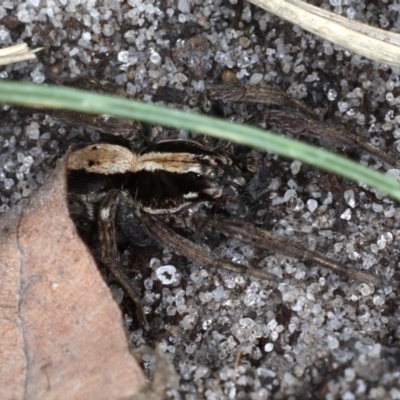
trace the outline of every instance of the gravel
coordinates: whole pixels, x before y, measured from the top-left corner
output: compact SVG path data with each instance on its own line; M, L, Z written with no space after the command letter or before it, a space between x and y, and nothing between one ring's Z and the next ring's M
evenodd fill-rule
M390 283L377 288L336 275L315 265L307 265L273 252L264 254L233 239L220 243L214 251L237 262L255 259L259 266L281 278L277 284L186 263L185 267L171 263L179 259L168 250L150 260L143 286L143 300L150 319L159 318L160 335L156 340L181 378L179 391L171 391L170 396L177 399L305 399L400 399L399 338L399 302L397 298L400 213L396 203L379 193L356 184L344 182L294 161L283 160L271 154L264 155L252 151L263 167L250 184L253 204L257 207L257 224L324 254L347 266L375 274ZM185 91L189 97L198 95L209 84L220 83L222 73L228 69L234 71L239 83L278 88L303 101L327 119L340 121L375 145L396 156L400 150L400 91L399 68L377 64L320 39L246 3L236 18L240 1L166 0L95 1L91 0L3 0L0 6L0 47L26 40L31 48L44 46L37 63L22 63L0 68L0 78L43 83L48 69L65 78L91 75L116 84L129 95L151 102L158 87L166 86ZM28 196L42 184L55 156L72 140L97 137L94 131L80 127L71 127L49 116L3 105L1 109L0 144L0 212L4 213L20 199ZM396 2L320 1L319 6L378 27L398 31L400 7ZM124 315L132 347L153 343L134 324L128 313ZM339 147L353 158L376 169L388 169L367 154ZM187 132L166 132L165 137L191 137ZM246 118L246 109L231 106L240 115L237 119ZM400 171L391 170L390 174L398 178ZM145 364L150 373L155 363Z

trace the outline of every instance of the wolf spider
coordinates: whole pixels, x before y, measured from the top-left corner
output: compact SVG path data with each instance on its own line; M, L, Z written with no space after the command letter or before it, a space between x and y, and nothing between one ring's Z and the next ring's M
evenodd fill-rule
M211 232L238 239L242 242L262 249L266 247L304 261L308 261L371 284L379 284L379 279L361 272L350 270L314 251L305 250L283 238L256 227L244 219L245 207L238 199L245 183L241 170L225 148L209 149L193 141L178 140L164 141L136 149L130 141L119 138L117 143L94 143L77 145L70 150L68 161L68 187L72 214L77 203L86 206L92 219L97 219L101 261L109 268L134 302L140 324L147 330L148 326L141 304L139 291L130 282L121 268L116 234L121 231L135 243L144 246L148 244L150 237L200 264L226 269L237 273L254 275L262 279L275 280L276 276L223 259L204 249L204 247L177 232L183 230L200 239L205 232Z
M144 145L140 137L144 126L136 122L61 111L51 111L52 115L71 124L92 128L107 136L105 142L75 145L70 151L68 165L68 183L71 215L82 215L83 208L91 221L96 221L100 246L100 259L112 272L135 303L139 320L142 326L148 327L142 308L139 291L130 282L121 268L117 237L121 232L131 241L140 246L149 245L150 237L201 265L208 265L270 280L277 279L275 275L224 260L205 250L201 243L207 232L212 232L237 239L256 248L269 249L300 260L316 264L334 271L374 285L381 284L380 280L365 273L348 269L315 251L306 250L288 240L258 228L244 218L245 207L240 199L245 183L238 159L229 154L226 147L209 149L193 141L174 140ZM221 103L242 103L257 106L263 105L269 108L257 113L247 121L262 127L274 126L294 134L322 139L339 146L351 147L357 151L361 149L387 164L400 169L400 162L394 157L379 149L338 123L323 122L316 113L299 101L278 90L235 84L209 86L196 102L207 112L217 109L217 115L221 110ZM109 93L125 95L114 85L83 77L70 81L61 79L50 72L50 78L61 84ZM185 92L175 89L160 87L153 97L154 101L162 100L166 103L189 102ZM195 237L200 244L190 240L188 236ZM110 136L110 131L119 136Z

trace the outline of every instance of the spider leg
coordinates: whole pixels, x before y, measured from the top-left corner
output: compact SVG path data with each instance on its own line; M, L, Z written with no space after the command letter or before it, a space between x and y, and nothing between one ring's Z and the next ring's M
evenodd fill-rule
M108 192L101 204L99 212L99 237L101 249L101 258L103 262L111 271L135 304L138 318L141 326L148 331L149 327L145 317L140 299L140 294L137 289L129 283L129 279L121 269L119 265L119 254L116 241L116 232L115 223L117 208L123 194L120 190L113 189Z
M318 264L335 272L344 274L355 279L374 285L379 285L383 283L380 280L368 274L358 271L348 269L315 251L305 250L299 246L286 240L283 238L266 231L258 228L244 221L231 218L217 217L208 221L203 220L208 229L236 238L245 243L251 244L259 248L264 248L269 247L280 253L306 261L310 261Z
M400 162L394 157L370 143L361 136L355 133L341 125L320 121L305 114L294 112L290 113L290 118L287 117L287 111L279 110L270 110L263 115L264 122L258 123L259 126L266 128L273 126L278 126L283 130L295 133L307 137L323 138L328 141L334 144L348 146L356 150L364 150L373 156L397 169L400 168Z
M142 218L143 225L149 234L160 243L168 246L188 258L202 265L207 265L241 274L245 274L254 276L263 279L276 281L276 276L262 271L246 267L246 266L224 260L209 252L199 245L185 238L178 234L172 229L168 227L165 223L155 216L147 213L143 213Z

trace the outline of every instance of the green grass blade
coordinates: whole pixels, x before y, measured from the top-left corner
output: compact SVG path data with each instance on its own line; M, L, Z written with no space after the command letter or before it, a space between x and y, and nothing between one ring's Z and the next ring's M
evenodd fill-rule
M188 113L173 109L107 95L98 94L81 90L57 86L38 85L30 83L4 81L0 81L0 102L31 107L50 108L58 108L96 114L105 114L123 118L192 131L213 136L278 154L282 156L299 160L305 163L337 174L357 182L361 182L400 201L400 184L393 179L383 174L365 167L324 149L295 140L286 138L268 131L244 125L235 124L219 119Z

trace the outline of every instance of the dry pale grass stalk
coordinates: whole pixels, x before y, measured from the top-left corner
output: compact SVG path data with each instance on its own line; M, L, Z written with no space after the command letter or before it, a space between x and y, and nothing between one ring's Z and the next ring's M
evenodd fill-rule
M341 46L346 49L381 63L400 66L400 35L395 33L386 31L346 18L311 5L299 0L248 0L252 3L304 29L336 44Z
M35 53L43 48L39 48L32 50L29 49L26 43L22 43L1 49L0 50L0 65L7 65L13 63L29 60L36 60L36 56Z

